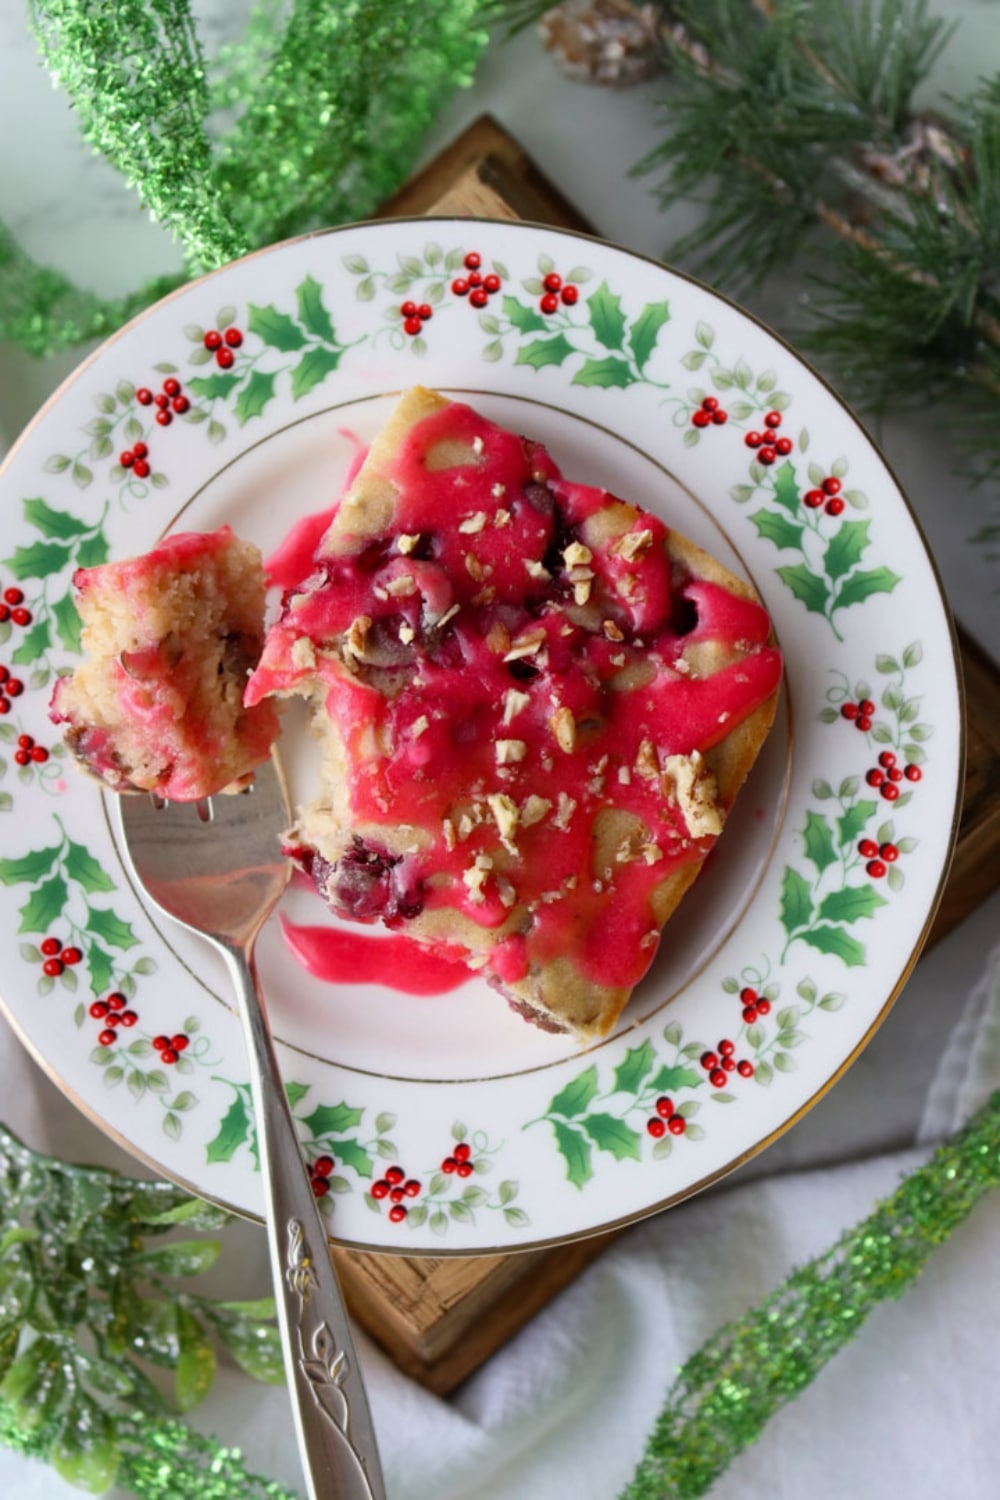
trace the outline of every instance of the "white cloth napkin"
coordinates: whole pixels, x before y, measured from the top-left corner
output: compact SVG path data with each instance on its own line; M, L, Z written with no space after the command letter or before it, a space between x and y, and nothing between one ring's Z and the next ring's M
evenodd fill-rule
M740 1314L859 1219L1000 1083L1000 953L962 1009L926 1100L920 1135L928 1145L817 1170L792 1172L717 1190L633 1229L447 1401L431 1395L399 1372L368 1339L360 1341L391 1500L614 1500L631 1476L678 1366L722 1323ZM993 1500L997 1493L993 1435L997 1372L996 1315L1000 1305L1000 1195L987 1198L944 1246L902 1301L877 1307L863 1329L798 1399L772 1419L759 1443L741 1455L711 1491L715 1500L839 1500L856 1493L921 1500L961 1494L964 1500ZM224 1366L209 1400L192 1417L199 1427L243 1448L251 1468L296 1486L300 1478L285 1393L257 1386L233 1368ZM80 1158L131 1165L72 1110L3 1030L0 1034L0 1097L14 1102L7 1121L32 1143ZM0 1492L24 1500L52 1500L75 1493L45 1467L0 1452ZM261 1232L248 1225L231 1227L222 1273L261 1291L268 1274Z

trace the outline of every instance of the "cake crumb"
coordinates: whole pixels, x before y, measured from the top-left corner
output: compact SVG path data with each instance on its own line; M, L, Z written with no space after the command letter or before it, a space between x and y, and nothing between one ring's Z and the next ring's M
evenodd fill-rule
M480 510L473 515L463 520L458 527L458 532L466 534L479 534L484 528L487 521L487 517L485 512Z
M610 619L606 619L603 623L603 632L607 640L614 642L621 642L624 638L624 634L614 621Z
M419 533L415 534L402 533L397 538L397 545L400 552L407 555L415 551L420 542L421 538Z
M294 665L301 669L313 669L316 664L316 657L312 642L307 636L298 636L292 644L291 656Z

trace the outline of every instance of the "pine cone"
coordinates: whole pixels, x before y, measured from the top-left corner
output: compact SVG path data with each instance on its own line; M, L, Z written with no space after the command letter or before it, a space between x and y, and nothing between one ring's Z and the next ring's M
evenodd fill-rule
M652 77L662 66L662 51L659 38L660 8L653 4L636 5L627 0L591 0L590 4L575 0L566 0L540 19L538 25L544 46L558 57L564 71L571 77L612 87L626 87Z

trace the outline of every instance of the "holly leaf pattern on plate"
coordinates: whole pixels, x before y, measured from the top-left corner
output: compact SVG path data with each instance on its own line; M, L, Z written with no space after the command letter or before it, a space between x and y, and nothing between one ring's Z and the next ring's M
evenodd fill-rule
M592 329L599 342L608 350L622 350L624 343L624 337L627 321L621 307L621 297L612 293L605 280L599 287L587 300L587 305Z
M293 401L298 401L323 381L339 366L342 350L317 345L307 349L301 360L291 371L291 389Z
M842 959L848 967L860 967L866 963L866 951L862 943L853 937L844 927L827 924L819 924L800 934L802 940L820 952L833 955Z
M640 1160L641 1135L623 1120L608 1113L596 1112L587 1115L582 1122L583 1128L597 1147L608 1152L617 1160L631 1159Z
M646 1039L639 1047L628 1049L624 1059L614 1070L615 1091L635 1094L639 1092L642 1083L653 1068L655 1061L655 1053L650 1040Z
M251 1122L243 1097L239 1094L232 1101L221 1122L216 1136L206 1145L206 1157L208 1164L229 1162L237 1150L249 1139Z
M593 386L603 388L624 388L632 384L636 378L626 360L610 355L600 360L586 359L572 378L572 384L582 386Z
M820 904L818 915L821 919L837 922L851 923L861 918L872 918L878 908L887 904L884 898L870 885L848 886L840 890L829 893Z
M276 374L254 370L245 386L240 390L235 403L234 412L241 427L253 418L260 416L274 396L275 388Z
M591 1146L584 1134L579 1130L557 1120L553 1122L557 1147L566 1162L566 1178L580 1190L593 1175Z
M670 307L667 301L652 303L647 303L629 331L628 343L637 369L642 370L656 346L661 329L670 320Z
M335 339L334 328L328 311L323 302L323 292L321 284L311 276L307 276L300 284L296 290L299 318L302 325L308 332L324 342L332 343Z
M826 607L830 598L830 590L825 580L812 572L805 563L781 566L776 571L778 575L810 612L826 616Z
M306 337L302 330L290 315L281 312L272 305L261 307L250 304L248 311L248 329L266 344L282 352L293 352L302 348L306 343Z
M842 609L862 602L876 593L891 593L901 580L901 575L896 574L887 567L883 566L872 570L857 572L847 577L836 597L834 604L834 609Z
M537 370L552 365L560 365L576 351L564 334L560 333L550 338L535 340L519 349L515 362L519 365L527 365Z
M788 865L784 873L781 897L781 920L786 932L790 934L807 925L813 916L812 896L809 884L800 873Z
M800 549L804 533L804 527L789 520L780 513L763 508L755 513L751 514L749 518L756 527L759 535L770 541L780 549Z

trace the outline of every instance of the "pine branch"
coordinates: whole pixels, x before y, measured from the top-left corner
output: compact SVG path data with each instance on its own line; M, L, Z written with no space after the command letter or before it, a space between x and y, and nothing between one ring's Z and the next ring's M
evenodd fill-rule
M694 232L671 247L671 258L691 263L699 274L746 295L782 266L807 259L819 239L826 238L826 271L813 302L814 322L796 335L820 356L861 405L931 395L952 404L971 464L980 478L1000 475L1000 77L984 82L957 120L917 112L913 97L955 29L929 14L924 0L828 0L682 0L664 7L664 42L674 71L666 103L671 133L635 169L659 177L656 192L663 206L701 195L706 213Z

